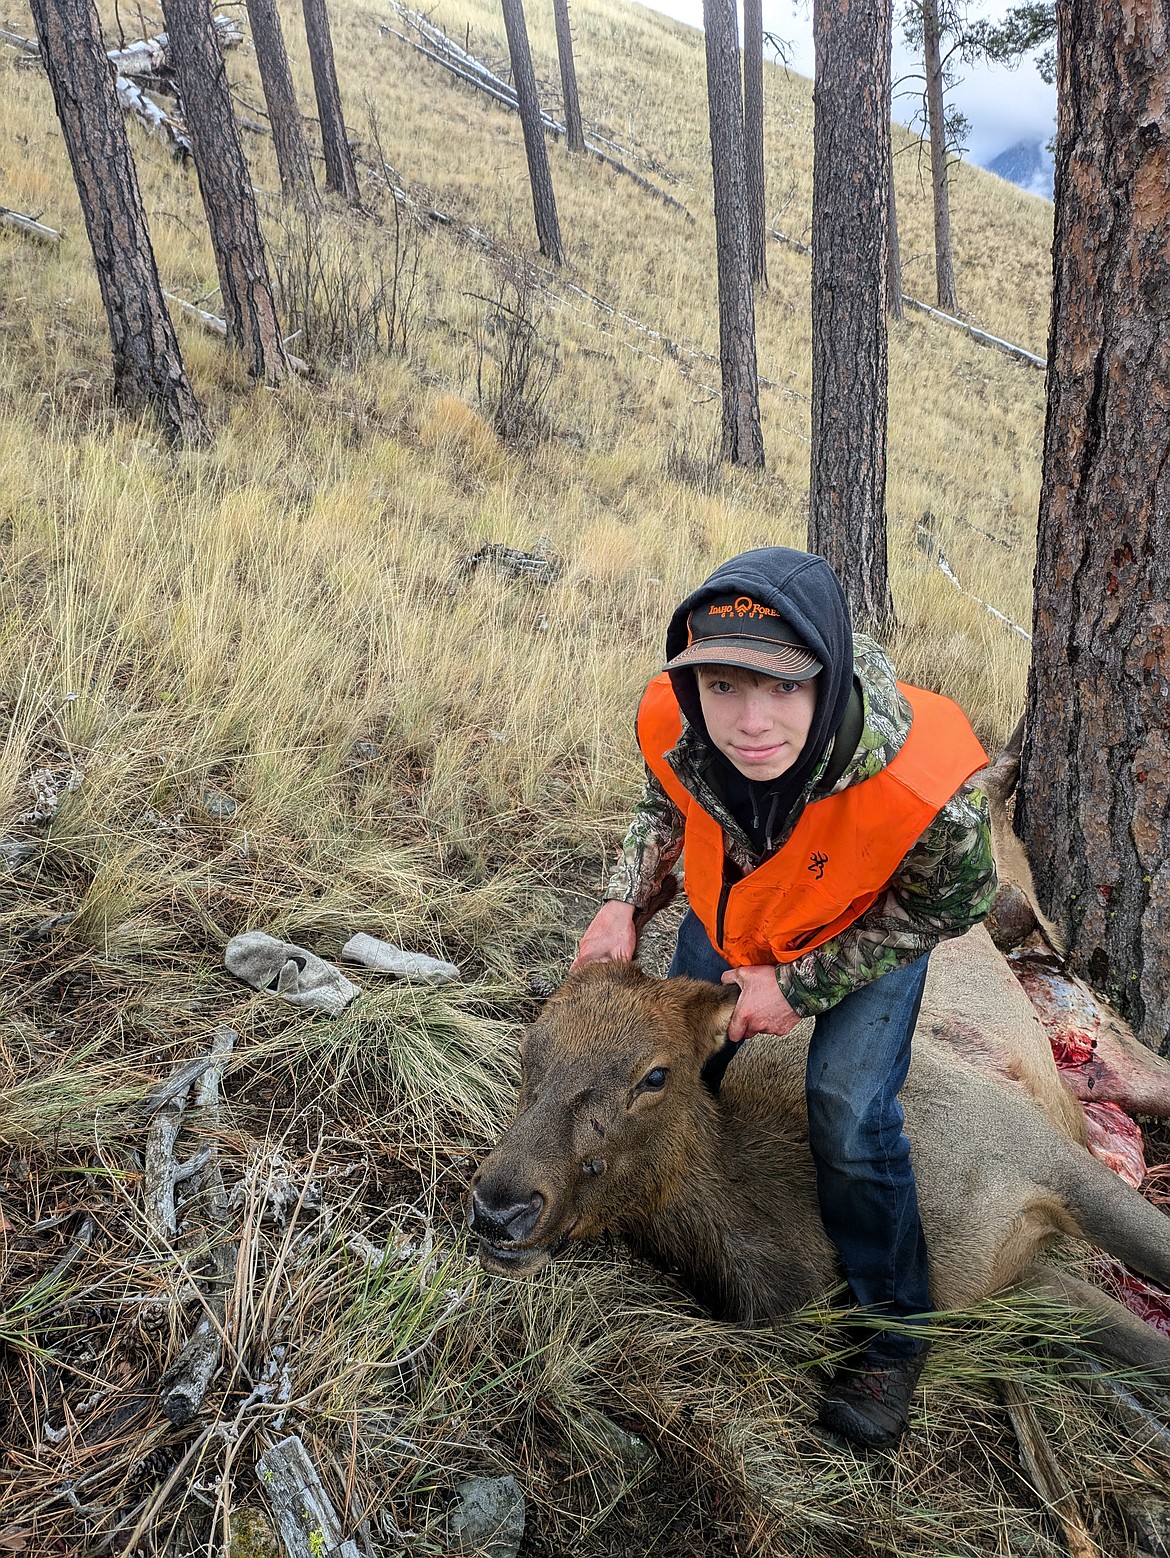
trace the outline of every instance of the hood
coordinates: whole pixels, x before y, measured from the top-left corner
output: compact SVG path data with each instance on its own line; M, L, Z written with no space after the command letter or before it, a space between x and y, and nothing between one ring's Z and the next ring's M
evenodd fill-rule
M850 615L842 588L830 565L818 556L782 546L747 551L722 565L675 609L666 634L666 659L671 659L688 646L687 618L695 606L712 597L733 591L748 594L782 614L824 666L818 680L818 700L812 728L798 767L810 772L842 720L849 702L853 672L853 641ZM675 695L688 722L706 736L693 670L684 669L670 673Z

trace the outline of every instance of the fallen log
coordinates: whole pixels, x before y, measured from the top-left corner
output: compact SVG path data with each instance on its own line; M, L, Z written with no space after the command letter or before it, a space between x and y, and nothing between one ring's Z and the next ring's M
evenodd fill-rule
M9 227L38 242L50 245L57 245L63 241L63 234L59 231L43 224L31 216L0 206L0 225Z
M163 296L171 303L178 307L182 314L207 332L223 339L227 338L227 325L225 320L165 290ZM301 358L286 353L289 364L297 374L307 377L312 375L312 367Z
M144 126L150 136L168 147L176 158L185 159L192 155L192 148L184 126L149 97L134 76L145 76L153 81L170 74L169 37L164 33L141 41L123 49L107 51L115 70L115 94L123 111L134 115ZM221 50L225 52L242 42L243 34L235 20L221 15L215 19L215 34ZM39 60L40 49L38 41L0 28L0 41L19 49L28 57Z
M172 68L168 33L164 32L154 36L143 38L121 49L107 51L119 74L129 77L146 77L155 78L169 75ZM220 14L213 19L214 33L221 52L226 53L243 43L243 32L236 19Z
M511 111L520 112L514 88L419 14L399 4L395 8L406 22L417 30L424 41L419 43L386 24L379 24L379 31L400 40L474 89L480 91ZM625 177L693 222L695 218L685 205L586 136L585 149L595 159ZM567 127L543 110L540 118L545 129L558 138L567 137Z
M904 305L924 314L935 321L961 330L977 344L1000 351L1031 366L1046 372L1047 360L1019 346L996 337L956 317L903 293L902 300ZM773 227L769 232L773 239L806 256L812 256L811 247Z

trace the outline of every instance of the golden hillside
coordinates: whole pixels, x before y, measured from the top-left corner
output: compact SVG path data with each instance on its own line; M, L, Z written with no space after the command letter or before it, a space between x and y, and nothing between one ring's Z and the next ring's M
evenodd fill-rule
M766 473L719 469L715 286L701 37L636 5L584 0L574 10L583 113L626 161L688 208L694 221L593 161L550 148L568 263L556 274L536 257L519 122L384 32L402 25L390 4L338 4L333 15L339 75L370 214L331 209L318 241L281 212L270 141L244 134L273 249L288 280L308 253L347 295L399 254L407 352L316 352L316 377L275 392L250 386L217 341L178 321L186 363L215 433L211 449L169 454L153 430L111 413L105 321L46 81L5 49L0 74L0 202L67 231L56 251L0 231L2 580L0 830L21 845L0 875L0 1139L6 1151L5 1438L15 1479L0 1484L0 1527L25 1535L27 1551L268 1552L253 1464L278 1432L300 1432L368 1553L440 1551L453 1487L471 1471L516 1472L530 1505L525 1553L1049 1553L1059 1550L1022 1481L989 1382L1009 1363L1064 1438L1074 1488L1125 1488L1141 1480L1121 1435L1098 1428L1031 1339L1043 1318L1016 1300L955 1329L933 1364L929 1424L895 1465L864 1467L815 1440L804 1425L826 1317L804 1317L782 1333L746 1334L699 1319L668 1284L600 1250L521 1290L490 1281L469 1265L458 1217L468 1166L512 1108L514 1025L566 966L574 916L598 883L638 778L630 721L672 605L719 560L752 544L803 542L808 455L808 259L775 242L758 321ZM1043 387L1041 374L912 314L891 332L889 507L900 670L963 699L989 742L1006 735L1022 704L1026 641L947 581L914 540L924 510L961 583L1014 622L1028 626ZM157 1413L158 1383L198 1312L189 1278L204 1258L197 1216L171 1245L150 1232L143 1213L147 1089L209 1045L222 1023L237 1030L216 1139L232 1198L233 1297L223 1322L228 1359L193 1426L174 1430ZM971 322L1034 351L1045 350L1050 207L965 166L953 189L959 290ZM256 927L331 956L358 929L460 962L466 983L434 992L365 977L363 997L332 1023L251 993L222 969L225 942ZM215 274L194 177L135 129L132 138L164 286L214 309ZM774 225L797 238L810 226L811 85L769 69L767 155ZM547 391L521 440L503 441L491 425L498 364L518 302L532 321ZM906 291L931 299L929 202L911 145L896 160ZM446 0L431 20L496 66L506 58L502 20L491 6ZM561 567L548 585L465 564L487 542L541 552ZM228 63L244 114L259 120L260 86L247 44ZM313 103L298 6L281 8L303 107ZM529 15L538 78L557 81L551 13ZM411 200L398 213L372 168L377 146Z

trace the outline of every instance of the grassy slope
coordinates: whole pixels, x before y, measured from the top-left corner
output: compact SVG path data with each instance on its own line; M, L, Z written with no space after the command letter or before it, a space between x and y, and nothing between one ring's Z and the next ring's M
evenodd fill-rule
M447 226L412 228L418 273L410 357L368 360L276 394L246 386L218 343L179 325L188 366L217 435L210 452L175 456L108 409L107 340L72 187L44 79L7 62L0 77L2 199L70 232L57 254L1 236L0 535L4 551L0 692L9 718L0 756L0 825L36 847L0 893L4 978L0 1137L8 1146L7 1439L19 1477L0 1507L45 1552L148 1519L180 1551L205 1551L254 1500L251 1464L273 1417L262 1401L243 1410L238 1443L203 1432L217 1411L232 1419L280 1345L289 1350L295 1426L382 1552L432 1550L452 1483L466 1466L519 1466L531 1503L531 1551L857 1552L862 1527L874 1552L1051 1550L998 1444L1003 1429L984 1382L1010 1353L1065 1436L1085 1432L1075 1397L1030 1360L1014 1310L943 1348L925 1429L893 1467L862 1468L819 1445L801 1425L817 1322L777 1339L730 1334L690 1315L668 1288L604 1256L515 1294L469 1270L450 1229L465 1163L508 1109L511 1045L498 1020L525 1012L525 976L563 969L566 940L551 884L597 879L637 777L628 722L671 604L718 560L753 543L802 540L808 417L808 261L776 244L758 319L768 473L750 478L713 469L716 369L570 294L569 280L680 345L717 350L699 35L639 8L598 2L574 10L585 114L696 214L694 225L611 173L551 150L569 264L536 300L540 335L559 363L548 400L555 436L529 449L504 448L475 407L475 366L497 267ZM1026 664L1025 643L925 566L913 529L927 507L961 580L1016 621L1027 624L1042 389L1040 375L913 317L891 333L890 518L904 672L963 698L990 741L1014 723ZM193 1430L168 1432L151 1407L159 1373L178 1348L184 1268L146 1239L140 1203L144 1121L128 1106L154 1078L201 1050L223 1020L241 1032L220 1141L244 1255L226 1330L240 1370L223 1372ZM515 250L532 241L519 124L378 31L388 5L337 6L338 67L355 137L373 103L385 154L409 190ZM310 1023L222 973L223 942L255 925L333 953L355 928L458 958L475 983L453 1000L377 985L338 1023ZM1042 351L1047 207L965 167L954 192L960 294L975 323ZM215 287L194 179L135 133L136 156L165 285L193 299ZM785 232L808 230L812 123L808 83L771 72L767 129L772 211ZM565 564L560 581L543 591L459 566L484 539L529 547L542 537ZM907 290L929 298L929 211L910 150L897 161ZM1138 1480L1117 1437L1068 1451L1075 1486L1109 1490ZM465 0L434 15L484 58L503 59L503 26L494 8ZM438 1241L370 1274L354 1253L353 1228L380 1244L428 1218ZM33 770L77 780L50 821L28 821ZM657 1470L638 1480L599 1412L653 1440ZM331 243L368 258L388 226L334 213ZM43 1291L32 1287L71 1245L81 1211L95 1218L93 1245ZM268 142L246 143L273 223L277 182ZM531 16L538 75L556 79L550 16ZM303 103L312 99L295 6L285 17ZM278 1187L315 1187L291 1231ZM261 101L247 51L230 64L244 99ZM195 1214L179 1253L201 1259ZM86 1476L82 1515L61 1486ZM32 1222L68 1212L75 1220L30 1233Z

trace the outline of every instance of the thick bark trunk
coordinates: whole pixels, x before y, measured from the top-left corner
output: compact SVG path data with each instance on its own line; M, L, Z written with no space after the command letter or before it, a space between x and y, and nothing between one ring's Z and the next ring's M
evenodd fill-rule
M889 169L887 254L887 284L886 307L888 316L899 321L904 318L904 311L895 183L893 173L893 139L891 133Z
M938 0L922 0L923 33L934 218L937 304L940 309L953 314L958 312L955 285L949 204L948 164L944 109Z
M887 400L887 232L889 209L891 0L857 0L845 7L836 0L814 0L815 85L812 277L812 396L809 549L824 556L838 573L856 619L884 633L893 619L887 567L885 497Z
M317 103L326 173L326 188L353 204L359 203L360 195L355 166L344 123L326 0L302 0L302 8Z
M279 16L275 0L247 0L247 9L271 127L283 196L308 212L319 210L320 202L313 177L310 159Z
M522 0L501 0L510 56L513 85L516 92L526 152L540 252L558 265L563 263L564 255L536 82L523 8Z
M581 153L586 149L580 108L568 4L568 0L554 0L554 13L563 99L567 146L570 152Z
M1042 903L1069 938L1071 966L1109 998L1146 1043L1166 1053L1170 1043L1170 462L1170 128L1166 73L1170 36L1166 8L1125 0L1103 7L1090 0L1068 0L1060 9L1053 301L1028 713L1016 824L1028 847Z
M212 242L231 345L241 352L250 376L273 384L284 380L289 370L273 296L254 194L233 114L225 63L217 45L208 0L163 0L176 76Z
M750 269L753 282L767 286L766 252L766 188L764 150L764 109L762 0L743 0L744 33L743 48L743 85L746 209Z
M111 334L115 399L130 412L153 411L172 443L197 443L206 440L206 429L182 363L180 351L162 294L123 117L114 92L114 71L104 49L99 20L92 0L33 0L32 9L39 41L73 171Z
M704 0L703 6L712 164L719 303L722 412L721 457L731 463L749 467L763 467L764 453L759 409L754 307L745 208L745 168L740 63L735 0Z

